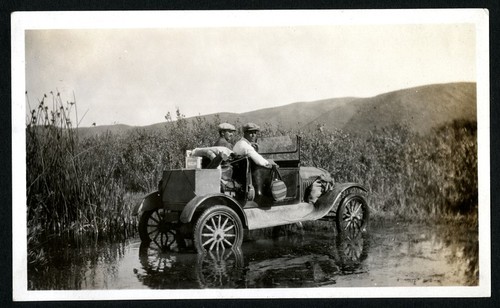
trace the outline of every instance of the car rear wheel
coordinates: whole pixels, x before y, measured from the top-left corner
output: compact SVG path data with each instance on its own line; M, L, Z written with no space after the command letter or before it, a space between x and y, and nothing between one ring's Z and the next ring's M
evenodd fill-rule
M165 250L174 250L174 248L178 248L177 241L177 224L167 220L167 210L163 209L156 209L147 211L142 214L139 223L139 233L141 241L145 243L153 242L161 248Z
M342 201L337 211L336 215L337 225L337 229L339 233L352 232L360 232L365 231L367 225L369 214L368 205L366 199L362 196L358 194L348 194Z
M226 249L237 248L241 246L243 239L243 227L240 219L234 210L226 206L216 205L207 209L201 214L196 223L194 230L194 243L198 252L203 252L213 250L217 251Z

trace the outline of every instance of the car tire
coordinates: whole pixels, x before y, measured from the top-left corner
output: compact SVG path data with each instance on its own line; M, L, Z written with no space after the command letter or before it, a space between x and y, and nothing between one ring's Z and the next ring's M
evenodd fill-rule
M221 205L217 205L208 208L200 215L196 222L194 229L194 244L198 252L201 253L212 250L221 250L241 247L243 239L243 228L241 220L234 210L226 206Z
M337 231L340 233L351 232L364 232L366 229L369 217L369 211L368 204L366 200L363 196L359 194L351 193L344 197L339 206L336 213L336 219Z
M167 221L165 217L166 210L162 209L153 209L155 210L145 211L141 216L139 222L139 235L142 242L147 243L153 242L163 249L167 249L171 250L175 247L177 247L177 229L175 224Z

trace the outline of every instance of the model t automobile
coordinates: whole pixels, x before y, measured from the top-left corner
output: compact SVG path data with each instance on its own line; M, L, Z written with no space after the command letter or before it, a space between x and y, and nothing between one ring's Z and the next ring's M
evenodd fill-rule
M134 215L139 215L139 232L142 243L153 242L165 249L181 248L191 241L198 252L235 248L239 248L243 242L244 231L292 224L306 221L325 220L334 222L338 232L363 232L368 222L369 209L366 197L367 189L358 183L334 183L327 171L316 167L301 166L300 138L281 137L261 138L259 154L274 161L279 167L270 169L257 166L249 157L225 157L221 151L213 159L214 153L221 148L194 149L186 160L186 168L164 171L157 191L148 194L134 210ZM212 161L204 157L207 152L211 152ZM199 158L192 154L201 153ZM197 162L191 165L193 159Z

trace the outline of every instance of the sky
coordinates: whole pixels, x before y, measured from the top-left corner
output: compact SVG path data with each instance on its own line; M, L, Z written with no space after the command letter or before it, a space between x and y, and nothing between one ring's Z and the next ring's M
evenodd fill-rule
M73 101L73 93L77 103L80 126L122 124L142 126L162 122L167 112L174 113L177 107L186 117L221 112L243 112L298 102L350 96L369 97L391 91L429 84L467 81L476 82L476 35L474 23L451 23L295 25L271 26L172 27L117 29L38 29L25 31L25 59L26 89L31 107L49 91L60 92L63 101Z

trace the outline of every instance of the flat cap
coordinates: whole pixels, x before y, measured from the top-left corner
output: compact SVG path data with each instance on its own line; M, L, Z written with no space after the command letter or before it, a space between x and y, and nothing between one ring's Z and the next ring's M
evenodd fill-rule
M227 130L230 131L236 131L236 128L232 125L228 123L221 123L218 127L219 131Z
M257 124L253 123L249 122L251 123L246 123L243 127L243 132L250 131L260 131L260 127Z

